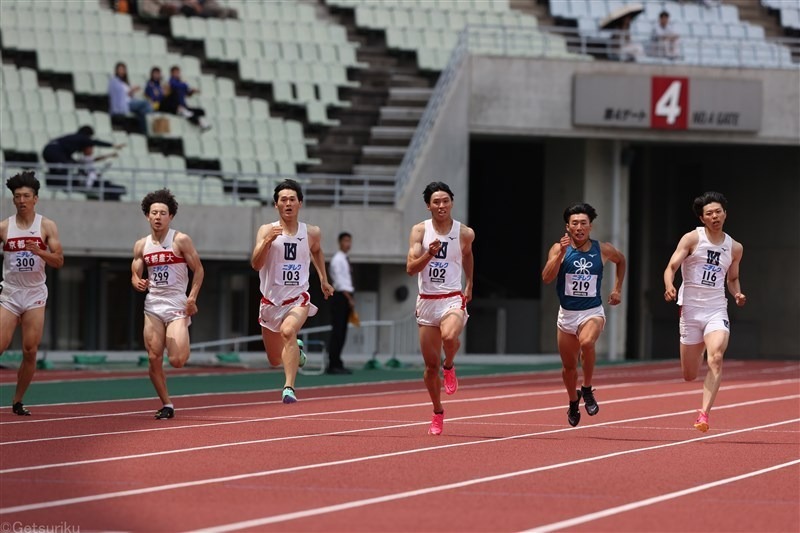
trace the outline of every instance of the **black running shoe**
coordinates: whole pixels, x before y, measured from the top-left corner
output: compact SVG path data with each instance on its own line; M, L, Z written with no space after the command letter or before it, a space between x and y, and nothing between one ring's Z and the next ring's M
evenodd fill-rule
M159 410L155 413L155 419L170 419L174 417L174 408L164 406Z
M581 415L579 408L579 403L581 399L581 390L577 391L578 397L577 401L569 401L569 407L567 413L568 417L568 421L571 426L574 427L578 425L580 421Z
M14 413L20 416L31 416L31 412L28 409L24 408L23 404L21 402L17 402L13 404L12 409L13 413Z
M583 397L584 401L584 406L588 415L592 416L596 415L599 411L599 406L593 394L594 390L590 387L581 386L581 393Z

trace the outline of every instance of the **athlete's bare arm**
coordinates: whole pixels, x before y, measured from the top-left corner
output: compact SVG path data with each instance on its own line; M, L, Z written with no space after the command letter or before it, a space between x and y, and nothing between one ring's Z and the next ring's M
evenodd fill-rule
M472 299L473 285L474 259L472 248L475 236L475 233L473 229L461 223L460 230L460 237L462 257L462 264L465 280L465 284L463 292L465 298L468 303Z
M173 245L176 251L185 259L187 266L193 273L192 280L192 285L187 299L186 312L189 316L196 314L198 310L196 302L204 279L204 269L198 253L191 238L185 233L178 232L175 237Z
M269 248L271 244L276 238L282 234L283 230L282 225L264 224L259 229L257 233L254 249L251 258L251 265L254 270L259 271L264 266Z
M0 243L5 243L7 238L8 224L8 219L6 218L1 221L0 222Z
M734 298L737 306L744 306L746 302L746 296L742 293L739 278L739 267L743 252L743 247L738 241L733 241L732 250L732 262L727 272L727 286L730 293Z
M626 271L626 260L623 253L615 247L610 242L604 242L600 244L602 258L603 262L610 261L616 264L616 271L615 284L609 296L608 304L616 305L621 302L622 287Z
M409 251L407 257L407 274L411 276L417 274L422 271L427 264L438 252L441 247L441 242L437 239L430 243L427 249L424 249L423 242L425 227L424 222L420 222L412 227L409 240Z
M549 284L556 279L562 262L565 255L570 244L570 238L568 233L565 233L563 237L557 242L552 245L548 253L548 258L542 272L542 279L545 284Z
M131 266L132 275L131 278L131 282L134 289L140 292L144 292L148 289L149 280L146 278L141 278L144 270L144 262L143 253L146 240L146 237L138 240L136 242L133 249L133 258Z
M57 226L53 221L43 216L41 226L42 239L49 249L43 250L33 241L26 241L26 250L30 251L42 258L47 265L57 269L62 267L64 263L63 249L59 237Z
M325 261L321 243L322 239L322 233L320 227L307 224L307 230L312 263L313 263L319 277L321 284L321 289L325 299L333 295L334 291L333 286L329 283L325 267Z
M664 297L666 301L675 301L677 297L677 291L674 286L674 275L682 263L693 251L699 242L699 236L697 231L690 231L683 236L679 242L664 272L664 280L665 290Z

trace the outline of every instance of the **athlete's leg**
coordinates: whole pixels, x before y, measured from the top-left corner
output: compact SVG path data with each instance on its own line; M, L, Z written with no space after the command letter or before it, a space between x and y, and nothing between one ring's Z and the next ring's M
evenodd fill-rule
M464 324L464 310L454 310L447 313L442 319L440 323L441 344L445 355L444 366L448 368L453 366L455 356L460 347L460 336L463 330Z
M591 387L596 358L596 343L604 327L605 319L599 315L588 319L579 326L577 336L582 356L583 382L584 387Z
M14 396L13 403L21 402L23 397L29 386L32 380L36 370L36 363L38 347L42 337L45 314L45 307L38 307L24 312L20 318L22 334L22 343L23 359L18 370L16 387Z
M19 317L4 307L0 306L0 354L6 351L12 340L16 328L20 321Z
M165 374L163 368L163 357L165 346L166 328L161 319L152 315L145 313L144 318L144 343L148 354L149 370L149 376L158 396L163 404L171 404L167 389Z
M425 365L424 377L424 381L432 402L434 413L440 413L444 410L441 401L441 385L440 372L442 341L442 335L440 327L420 325L419 330L420 345Z
M694 344L689 345L685 344L680 344L680 351L681 365L684 381L693 381L697 378L699 370L703 360L703 354L705 347L704 343Z
M581 347L577 336L573 334L557 329L557 343L562 362L562 378L568 393L570 401L574 402L578 399L576 390L578 378L577 365L578 357Z
M721 383L723 360L724 354L727 348L729 340L729 332L725 330L715 330L704 336L707 353L707 360L708 370L704 382L702 411L708 414L713 405Z
M297 343L297 333L303 326L308 316L309 310L309 306L299 306L293 308L284 318L281 324L280 332L281 348L281 360L283 365L285 376L285 383L284 387L294 387L300 359L300 349Z
M170 364L176 368L180 368L184 366L189 357L190 353L189 318L180 318L169 323L166 327L166 346L167 354Z

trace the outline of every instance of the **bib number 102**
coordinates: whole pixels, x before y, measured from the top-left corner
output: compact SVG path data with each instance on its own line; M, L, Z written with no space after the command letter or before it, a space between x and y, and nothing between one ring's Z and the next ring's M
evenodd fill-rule
M688 78L653 77L651 85L651 128L663 129L686 130L688 121L688 92L689 82Z

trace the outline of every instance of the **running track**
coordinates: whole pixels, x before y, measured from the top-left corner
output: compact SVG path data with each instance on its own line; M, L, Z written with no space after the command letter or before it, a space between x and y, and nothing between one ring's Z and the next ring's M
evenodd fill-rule
M185 396L176 398L176 419L153 421L154 400L36 405L33 418L20 418L3 409L0 421L0 533L32 524L86 531L318 531L334 532L487 531L721 531L800 532L800 366L799 362L728 361L708 434L691 428L701 397L701 382L684 383L674 362L599 368L594 381L601 410L595 418L584 415L577 429L566 424L566 398L559 371L462 378L457 395L445 398L445 433L438 438L426 435L431 410L422 382L388 382L346 387L303 388L300 376L297 405L281 405L277 391Z

